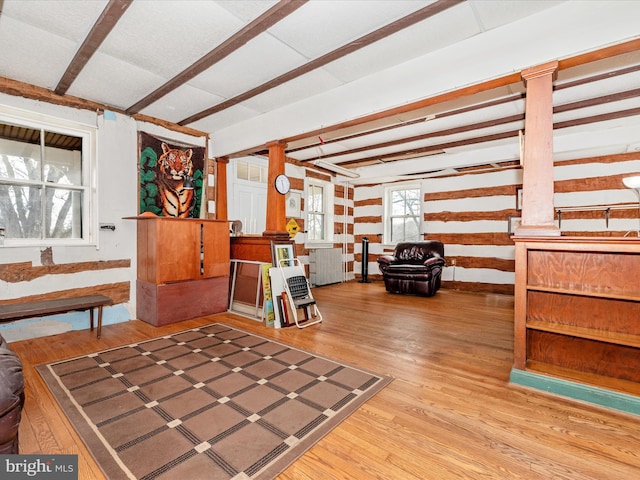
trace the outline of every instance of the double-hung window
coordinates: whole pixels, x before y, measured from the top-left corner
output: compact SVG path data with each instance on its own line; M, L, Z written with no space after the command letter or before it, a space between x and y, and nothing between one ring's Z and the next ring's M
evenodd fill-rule
M395 244L399 242L412 241L420 241L421 210L421 190L419 184L414 184L408 185L404 185L387 187L385 191L385 215L384 228L385 243L390 244Z
M313 179L308 179L306 188L307 192L306 206L307 220L306 230L308 243L321 243L325 242L329 243L333 241L333 199L334 191L333 184Z
M0 228L4 228L5 245L86 244L91 241L92 201L91 169L92 159L95 155L95 128L70 122L55 120L35 115L31 118L17 117L0 110Z

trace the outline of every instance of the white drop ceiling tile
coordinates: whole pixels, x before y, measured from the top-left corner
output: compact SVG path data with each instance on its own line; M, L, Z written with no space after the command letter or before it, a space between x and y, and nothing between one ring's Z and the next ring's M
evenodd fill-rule
M379 144L396 140L407 137L420 135L426 133L424 129L412 128L408 129L405 128L401 129L394 129L369 135L359 136L342 140L340 141L349 148L358 148L373 144Z
M120 59L125 62L147 70L162 77L172 78L186 68L212 50L242 27L242 22L228 11L215 3L196 0L165 0L161 1L134 1L101 46L102 52Z
M515 147L513 151L514 155L513 160L517 159L518 151L518 140L517 136L512 138L506 138L485 142L481 144L474 144L462 145L445 149L446 154L452 154L464 152L473 152L474 154L482 151L496 148L502 146L511 146ZM503 159L492 158L491 161L499 161Z
M365 151L361 152L350 152L343 155L336 156L329 159L333 162L340 163L348 161L366 159L375 159L381 156L389 154L398 154L405 149L403 144L402 146L391 146L382 148L378 148Z
M374 30L405 16L430 4L434 0L424 1L412 0L408 1L349 0L339 1L312 1L307 3L277 24L268 30L269 32L310 59L321 56L348 42L358 39Z
M339 81L322 69L318 69L276 87L262 94L242 102L247 106L261 112L266 112L279 109L284 105L292 104L298 101L335 88L341 85ZM317 108L322 109L323 105L318 105ZM310 116L315 113L309 112Z
M0 76L43 87L54 89L64 72L68 63L75 53L75 43L65 38L42 30L2 14L0 18Z
M471 139L479 137L504 133L506 132L511 134L515 137L519 137L517 131L524 128L524 120L512 122L501 125L491 126L474 130L469 132L463 132L445 136L435 137L428 140L428 145L434 145L444 143L448 143Z
M346 150L345 146L337 142L333 143L329 143L321 145L317 145L297 152L289 153L288 151L287 155L293 158L301 160L306 160L312 158L324 157L333 154L342 152Z
M504 110L507 115L512 115L525 112L525 99L523 98L509 103L509 111Z
M485 31L492 29L531 15L565 2L566 0L525 1L521 0L470 0L469 3L477 14Z
M430 139L425 141L419 141L409 142L393 146L391 146L373 150L373 154L370 152L366 152L366 157L379 155L394 154L400 154L409 150L425 149L429 150L431 147L440 143L437 139Z
M2 4L2 16L13 18L47 32L78 42L82 41L104 9L107 4L107 0L78 1L74 0L60 0L56 1L46 0L5 0Z
M331 160L337 163L341 163L346 162L357 160L370 160L372 161L377 159L381 154L379 151L368 151L366 152L361 152L351 153L346 155L342 155L337 157L333 157ZM391 153L396 153L394 152L388 152Z
M603 79L596 82L591 82L573 87L554 90L553 95L553 99L554 105L560 105L585 99L608 95L629 90L635 90L640 84L640 72L634 72L625 75L621 75Z
M431 130L427 130L425 122L421 122L410 126L400 128L396 128L366 135L358 136L347 139L342 139L341 143L350 149L364 147L368 145L375 145L400 139L410 137L422 135L427 133Z
M250 21L258 17L276 4L278 0L216 0L215 2L221 7L227 10L240 19L244 21Z
M337 142L331 145L334 147L335 152L331 152L334 153L343 154L354 147L345 142Z
M157 101L142 110L140 113L154 117L168 120L172 122L177 123L190 116L224 100L220 97L185 84L169 93Z
M188 125L189 127L208 132L213 135L227 127L254 117L259 113L242 105L235 105L213 116L210 116L192 123Z
M468 114L463 114L459 115L455 115L442 117L437 117L422 124L422 131L425 133L430 133L450 129L461 125L465 125L469 123L473 123Z
M405 138L417 137L465 125L470 125L492 119L497 119L513 115L515 108L510 104L502 104L457 115L442 117L402 126L400 121L392 128L363 135L352 136L351 138L344 138L339 142L347 149L353 149L395 141ZM518 101L523 109L525 103L521 100ZM438 136L442 138L449 138L442 135Z
M518 101L522 108L517 110L512 104L501 104L479 109L473 110L459 114L437 118L445 128L452 128L457 127L490 121L495 121L518 114L524 114L524 101Z
M559 71L557 77L555 84L558 85L593 76L605 72L612 71L627 67L631 65L636 65L640 64L640 50L631 52L584 64L564 70Z
M116 58L96 52L91 60L80 73L69 89L68 94L123 109L128 108L157 87L164 79L134 65L128 64Z
M430 138L422 140L417 140L403 143L391 146L376 148L362 152L358 152L340 157L340 162L349 159L374 157L390 154L400 154L404 151L420 149L427 149L430 147L439 148L440 144L455 142L470 139L475 137L513 131L517 130L522 127L523 123L514 122L506 125L479 129L472 132L467 132L451 135ZM477 148L478 144L471 144Z
M222 97L229 98L237 95L249 89L254 88L306 63L305 58L297 52L276 39L266 34L262 35L247 43L244 47L228 56L204 72L193 78L189 83L196 87Z
M458 110L462 110L479 105L488 104L504 99L511 99L509 104L512 109L511 114L524 111L524 99L523 95L520 99L512 100L519 94L524 94L525 88L522 81L482 92L472 95L460 97L449 101L443 102L423 110L425 116L428 114L434 114L440 116L445 113L453 112Z
M597 148L606 145L625 145L631 148L627 151L636 151L634 141L637 137L638 128L640 127L640 116L636 116L590 124L578 127L569 127L554 131L554 157L557 151L568 151L579 148ZM592 152L589 156L595 156Z
M394 138L398 138L444 131L458 127L470 125L514 115L514 109L511 105L503 104L453 115L438 117L427 121L414 124L398 129L394 129L376 134L373 136L369 135L359 141L367 142L373 138L378 139L391 140Z
M636 97L620 101L604 103L604 104L593 106L557 113L553 115L554 122L561 122L593 116L601 115L613 112L635 109L640 108L640 98ZM626 119L630 117L622 117Z
M466 117L476 121L481 121L510 116L517 113L522 114L525 110L525 99L518 99L511 102L491 105L454 116L460 118L460 117L465 118Z
M384 39L337 60L326 66L327 70L345 82L352 81L427 54L456 43L480 33L480 29L469 7L463 4L447 10L392 35ZM425 84L429 82L429 77L438 75L438 70L423 72Z

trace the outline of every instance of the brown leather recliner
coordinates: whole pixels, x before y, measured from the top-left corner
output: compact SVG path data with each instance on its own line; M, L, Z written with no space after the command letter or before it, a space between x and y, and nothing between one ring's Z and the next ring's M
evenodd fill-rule
M431 240L419 242L403 242L396 245L393 255L383 255L378 258L379 269L383 276L386 290L392 293L399 293L414 294L424 296L433 296L440 287L442 270L445 264L444 253L444 246L440 241Z
M22 409L24 404L24 379L22 369L22 363L18 357L8 346L1 334L0 337L0 454L19 454L18 435L18 429L21 418Z

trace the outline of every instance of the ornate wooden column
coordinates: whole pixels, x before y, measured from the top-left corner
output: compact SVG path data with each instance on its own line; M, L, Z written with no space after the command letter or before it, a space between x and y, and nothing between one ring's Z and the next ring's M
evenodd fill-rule
M285 196L277 192L275 188L275 178L280 174L285 174L285 154L286 144L278 141L267 143L269 151L268 182L267 189L266 229L263 233L263 237L288 239L289 237L286 227L286 209Z
M552 85L559 64L555 61L523 70L521 74L526 87L525 132L523 171L523 186L522 219L521 225L515 231L515 236L560 236L560 230L555 226L553 198L554 194L553 163L553 118Z
M216 182L215 199L216 203L215 208L216 219L221 220L228 220L227 195L227 179L226 168L229 162L229 158L225 156L216 158L216 171L215 176Z

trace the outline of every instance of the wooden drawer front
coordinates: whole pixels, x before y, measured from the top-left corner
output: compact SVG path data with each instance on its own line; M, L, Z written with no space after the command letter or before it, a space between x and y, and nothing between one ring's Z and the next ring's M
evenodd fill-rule
M185 320L225 312L228 308L229 284L229 277L216 277L207 279L159 285L141 281L137 281L137 318L153 325L158 326L174 323Z
M528 307L527 322L555 324L576 326L604 331L636 335L640 335L640 308L640 302L583 296L534 291L528 291L527 298Z
M636 382L640 382L640 356L637 348L630 347L563 335L539 331L529 331L527 335L527 359L533 361L562 367L576 372L576 378L580 381L579 372L594 374Z
M528 265L527 286L532 287L551 287L573 291L585 290L605 293L637 296L640 283L640 255L631 253L583 252L529 250L528 255Z

